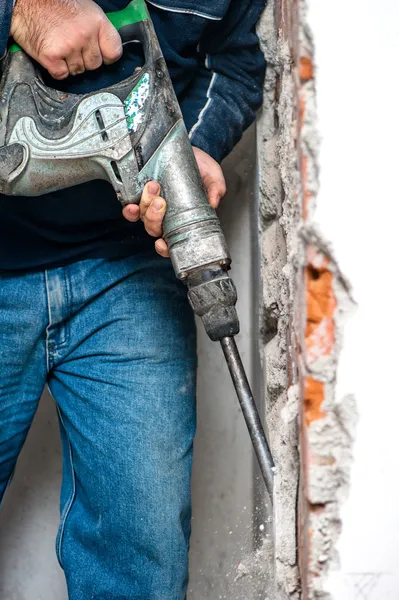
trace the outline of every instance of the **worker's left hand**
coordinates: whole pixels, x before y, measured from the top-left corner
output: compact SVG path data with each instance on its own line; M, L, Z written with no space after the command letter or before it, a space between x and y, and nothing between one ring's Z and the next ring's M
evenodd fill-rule
M139 206L131 204L124 207L123 214L128 221L135 222L141 219L144 223L146 231L151 235L158 238L155 243L156 250L162 257L168 257L168 252L166 242L161 238L162 234L162 224L166 211L166 202L160 195L160 187L158 183L151 181L145 186ZM196 147L193 147L194 152L205 189L207 193L209 202L213 208L217 208L221 199L223 198L226 192L226 185L224 176L221 167L212 157L202 150Z

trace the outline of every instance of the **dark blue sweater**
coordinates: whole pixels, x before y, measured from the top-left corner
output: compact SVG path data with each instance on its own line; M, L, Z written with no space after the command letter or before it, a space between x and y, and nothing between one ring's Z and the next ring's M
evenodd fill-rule
M264 6L264 0L161 0L154 2L148 0L148 5L182 110L192 143L201 148L219 161L227 155L253 120L261 103L265 64L254 29ZM116 257L147 250L153 246L153 240L144 231L142 223L131 224L122 218L120 206L110 185L102 180L85 184L37 198L21 198L0 196L0 270L38 269L65 264L88 257ZM127 77L136 65L133 54L125 53L122 59L114 65L67 80L62 83L47 79L48 85L71 92L82 93L102 88ZM7 44L13 0L0 0L0 55L4 53ZM98 4L107 12L122 9L128 4L127 0L98 0Z

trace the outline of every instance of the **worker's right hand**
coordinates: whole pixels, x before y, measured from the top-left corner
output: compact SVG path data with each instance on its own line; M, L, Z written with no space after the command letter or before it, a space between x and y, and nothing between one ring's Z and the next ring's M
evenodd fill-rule
M169 256L167 245L165 241L162 237L162 224L166 211L166 201L159 195L161 191L160 185L154 181L150 181L144 188L141 200L139 205L129 204L123 208L123 215L128 221L135 222L141 219L144 223L146 231L151 235L158 238L155 243L156 252L165 258ZM210 205L216 209L226 192L226 183L221 166L209 155L199 148L193 147L194 154L196 159L199 170Z
M100 67L102 63L110 64L119 59L122 54L122 45L120 36L99 6L92 0L17 0L13 12L10 34L14 39L27 53L47 70L53 78L61 80L70 75L80 74L86 70L93 70Z
M154 181L150 181L145 185L139 205L133 204L129 204L123 208L123 215L128 221L135 222L141 219L143 221L146 231L152 236L158 238L155 243L156 250L163 256L169 256L163 250L163 245L166 244L161 238L162 234L162 225L166 210L166 201L160 196L161 188L159 184Z

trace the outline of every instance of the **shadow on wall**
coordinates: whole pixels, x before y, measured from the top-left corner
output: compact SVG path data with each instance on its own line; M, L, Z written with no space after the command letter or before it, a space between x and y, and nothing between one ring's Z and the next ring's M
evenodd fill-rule
M66 593L62 572L58 565L55 553L55 538L59 521L59 489L61 477L61 447L56 413L53 399L45 392L26 444L18 463L17 474L5 498L0 520L0 596L1 600L66 599Z

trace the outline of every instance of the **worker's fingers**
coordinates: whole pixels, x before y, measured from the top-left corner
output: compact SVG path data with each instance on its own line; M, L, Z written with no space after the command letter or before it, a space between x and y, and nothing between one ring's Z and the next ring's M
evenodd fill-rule
M212 207L216 209L219 205L220 202L226 193L226 186L224 182L219 181L215 181L210 183L206 190L208 198L209 203Z
M85 70L85 66L83 56L81 51L77 52L72 52L66 59L66 61L70 75L77 75L83 73Z
M97 3L90 0L37 0L17 0L14 4L10 32L12 38L33 58L49 71L50 75L57 79L62 79L71 74L77 74L82 72L86 69L95 69L103 62L110 64L119 59L122 54L122 43L119 33L111 23Z
M116 62L122 55L123 51L121 38L118 32L108 19L105 16L100 28L98 37L99 47L102 55L103 61L106 65Z
M222 169L218 162L205 152L199 148L193 146L193 150L202 179L208 198L209 202L213 208L217 208L221 200L226 193L226 183Z
M132 204L124 207L123 214L126 219L131 222L135 222L139 220L140 216L140 211L139 206ZM155 248L158 254L165 258L169 257L169 255L166 242L160 237L155 243ZM152 235L156 236L161 235L162 226L162 218L163 220L162 212L156 211L156 215L155 220L156 220L154 233L153 233L150 225L150 232L146 226L148 232ZM154 206L150 202L149 211L150 222L151 224L151 216ZM166 203L161 199L165 205L166 208ZM154 200L158 199L156 196ZM161 221L159 224L159 219L161 219Z
M155 248L158 254L159 254L163 257L168 258L169 256L167 245L164 239L160 238L155 242Z
M128 221L133 222L137 222L140 218L140 209L138 205L134 204L129 204L123 208L122 214Z
M154 198L160 194L161 189L159 184L154 181L149 181L144 188L140 202L140 215L143 220L147 211L150 205Z
M160 237L162 234L162 224L166 210L166 203L164 199L159 196L161 189L159 184L154 181L150 181L144 188L139 206L131 204L124 207L123 214L126 219L132 222L136 222L141 218L144 223L146 231L151 235L155 237Z
M93 41L88 47L84 49L82 53L84 64L85 70L94 70L98 68L102 65L103 60L101 52L99 45L97 41Z
M158 237L162 235L162 225L166 210L166 203L164 199L158 196L153 199L144 216L142 217L146 230L151 236Z
M59 80L66 79L69 75L69 69L67 64L65 60L56 60L52 61L45 67L48 71L52 78Z

